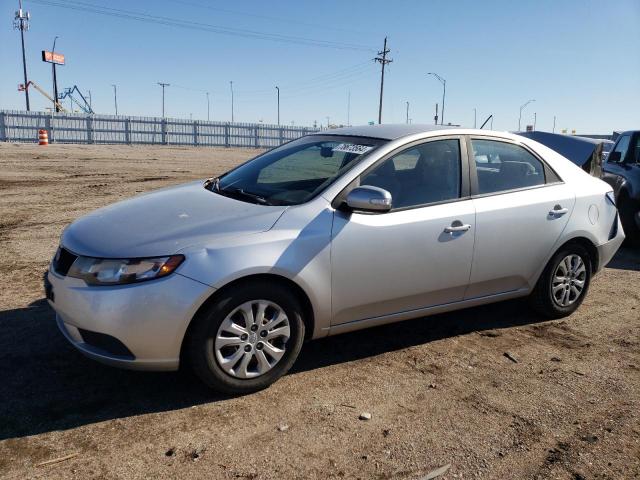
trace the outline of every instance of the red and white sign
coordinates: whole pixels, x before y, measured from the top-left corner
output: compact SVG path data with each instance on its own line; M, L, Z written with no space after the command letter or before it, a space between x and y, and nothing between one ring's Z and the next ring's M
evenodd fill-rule
M56 63L54 64L64 65L65 63L65 57L63 54L52 52L46 51L42 51L42 61L50 63Z

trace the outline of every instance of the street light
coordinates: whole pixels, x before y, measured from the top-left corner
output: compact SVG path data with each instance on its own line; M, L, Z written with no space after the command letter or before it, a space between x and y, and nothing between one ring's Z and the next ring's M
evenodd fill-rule
M165 87L170 86L170 84L161 82L157 82L158 85L162 87L162 118L166 117L165 116Z
M278 127L280 124L280 90L278 86L275 86L275 87L277 91L277 121Z
M527 101L527 102L520 106L519 118L518 127L518 131L521 131L521 122L522 112L525 107L529 104L536 101L534 100L536 99L531 99Z
M55 61L52 61L52 67L53 89L53 97L54 111L59 113L59 109L57 105L58 95L57 83L56 72L56 65ZM55 36L53 43L52 52L52 58L55 51L56 43L58 36Z
M230 81L231 99L231 121L233 124L234 120L234 96L233 85L233 81Z
M441 125L443 125L444 119L445 104L446 88L446 80L436 73L432 72L430 72L426 75L432 75L435 77L442 83L443 87L442 107L441 112Z
M476 108L472 109L474 110L474 128L476 128L477 122L477 112Z
M207 121L211 120L210 119L210 105L209 96L209 92L206 92L207 104Z
M114 84L112 84L113 89L114 93L115 114L117 117L118 113L117 94L117 86Z

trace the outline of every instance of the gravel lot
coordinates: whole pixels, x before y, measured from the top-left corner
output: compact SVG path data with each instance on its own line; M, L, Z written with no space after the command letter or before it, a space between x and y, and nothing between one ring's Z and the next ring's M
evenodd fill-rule
M308 343L293 371L266 391L244 397L225 398L207 391L188 375L175 373L145 373L116 370L87 360L68 345L55 327L52 311L43 299L41 278L64 226L89 210L144 191L217 174L257 153L249 150L161 147L0 145L0 250L4 255L0 278L0 478L219 478L223 479L340 478L419 479L437 467L452 464L442 478L543 479L640 479L640 252L623 249L593 283L587 299L575 315L559 321L541 321L520 300L411 321ZM66 460L38 467L39 463L72 455ZM371 414L371 420L358 419L363 411Z

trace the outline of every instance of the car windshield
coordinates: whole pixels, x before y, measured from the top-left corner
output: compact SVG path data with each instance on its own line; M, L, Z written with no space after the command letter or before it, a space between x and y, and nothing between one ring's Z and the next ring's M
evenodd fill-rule
M386 142L385 140L355 137L324 135L311 135L299 139L265 153L225 174L215 181L206 184L212 191L244 201L268 205L292 205L304 203L317 195L362 159L364 155Z

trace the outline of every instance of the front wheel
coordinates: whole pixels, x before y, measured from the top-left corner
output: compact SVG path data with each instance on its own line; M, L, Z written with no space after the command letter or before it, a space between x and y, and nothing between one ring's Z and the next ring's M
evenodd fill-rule
M296 360L302 346L305 330L300 303L288 290L280 286L264 282L254 282L231 289L197 315L188 336L186 345L188 357L195 374L210 387L225 394L244 394L254 392L267 387L287 372Z
M530 303L533 309L545 316L551 318L559 318L567 316L574 312L582 302L587 292L590 283L592 270L590 257L584 248L576 244L571 244L562 248L554 255L545 268L530 296Z

